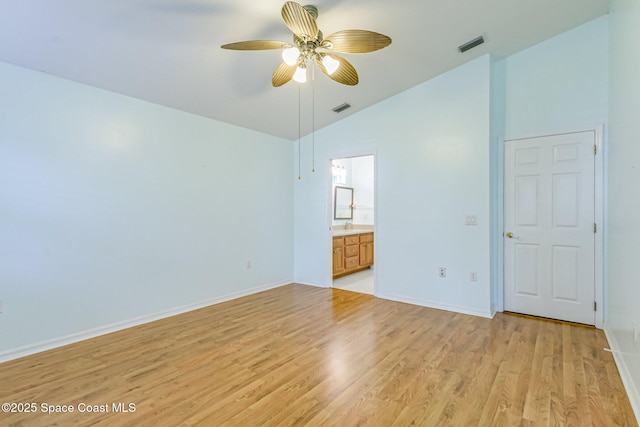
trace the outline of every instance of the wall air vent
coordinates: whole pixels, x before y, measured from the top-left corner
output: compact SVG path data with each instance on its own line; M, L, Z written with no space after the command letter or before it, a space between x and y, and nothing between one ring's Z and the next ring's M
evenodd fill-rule
M480 36L463 44L458 47L459 53L463 53L467 51L484 43L484 41L485 41L483 36Z
M335 113L340 113L345 110L351 107L351 105L345 102L345 103L333 108L332 111L337 112Z

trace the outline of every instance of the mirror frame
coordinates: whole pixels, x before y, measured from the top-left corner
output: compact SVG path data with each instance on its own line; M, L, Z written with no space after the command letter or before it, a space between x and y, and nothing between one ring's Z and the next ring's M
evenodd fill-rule
M353 219L353 203L354 189L351 187L335 186L334 195L334 219ZM339 193L346 193L344 194L350 193L350 202L348 206L349 215L343 214L344 210L338 211L338 197Z

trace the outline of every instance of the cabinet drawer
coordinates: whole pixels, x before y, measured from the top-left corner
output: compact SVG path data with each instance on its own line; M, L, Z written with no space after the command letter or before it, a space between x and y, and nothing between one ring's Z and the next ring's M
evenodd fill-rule
M369 233L367 234L363 234L359 235L359 242L362 243L367 243L372 242L374 241L373 237L373 233Z
M349 245L358 244L359 242L359 240L358 235L354 235L350 236L344 237L345 245Z
M344 246L344 238L342 237L334 237L333 240L333 248L336 248Z
M357 245L349 245L351 246L346 246L345 249L344 256L347 257L358 256L359 254L359 246Z
M348 270L354 269L359 267L359 256L355 256L351 257L345 258L345 269Z

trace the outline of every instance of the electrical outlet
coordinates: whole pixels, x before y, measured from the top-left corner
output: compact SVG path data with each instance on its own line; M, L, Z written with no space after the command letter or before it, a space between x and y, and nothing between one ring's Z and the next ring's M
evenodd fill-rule
M446 277L446 268L444 267L440 267L439 270L439 276L443 278Z
M249 269L251 268L251 261L249 261L251 260L247 261L246 268Z
M470 280L473 281L477 281L477 273L475 272L471 272L470 275Z

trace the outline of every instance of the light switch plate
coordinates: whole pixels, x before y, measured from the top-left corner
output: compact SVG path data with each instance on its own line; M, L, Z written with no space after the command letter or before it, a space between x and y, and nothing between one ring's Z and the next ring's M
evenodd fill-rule
M465 218L465 225L477 225L477 215L466 215Z

